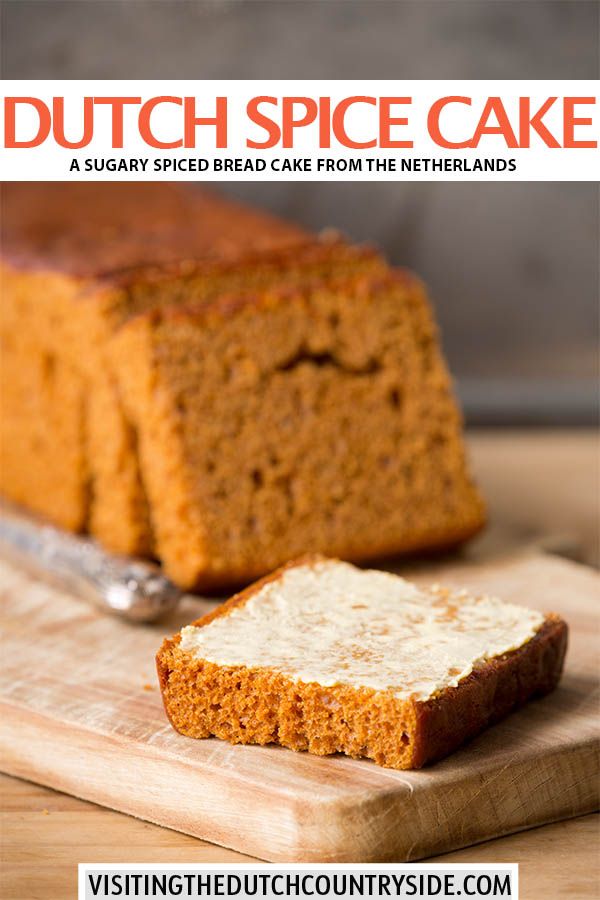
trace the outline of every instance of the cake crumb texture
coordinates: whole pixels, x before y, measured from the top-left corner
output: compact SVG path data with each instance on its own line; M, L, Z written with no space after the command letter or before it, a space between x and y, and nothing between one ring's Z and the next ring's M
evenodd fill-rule
M137 429L140 466L154 518L158 552L169 576L180 585L204 589L250 580L305 552L324 552L354 561L456 545L479 530L485 518L482 500L469 474L462 437L462 425L422 283L408 272L384 272L316 279L290 288L272 287L248 296L223 295L195 309L170 308L132 318L110 341L125 410Z

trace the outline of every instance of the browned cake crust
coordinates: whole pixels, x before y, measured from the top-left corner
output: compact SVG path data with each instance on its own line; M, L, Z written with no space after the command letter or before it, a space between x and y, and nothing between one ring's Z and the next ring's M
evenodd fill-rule
M273 669L223 666L194 657L179 648L180 634L165 640L156 657L158 677L166 714L176 731L193 738L217 737L233 743L278 744L296 751L305 750L321 756L339 752L357 758L366 757L387 768L414 769L442 758L532 698L552 691L560 680L567 643L567 624L558 616L550 613L535 636L515 651L491 659L455 686L445 689L427 702L398 700L392 692L338 685L331 687L295 681ZM278 579L285 569L311 559L293 562L254 584L193 624L199 628L248 601L265 583Z
M310 236L303 228L259 210L251 209L208 190L167 183L3 183L2 190L1 244L3 258L16 268L25 271L59 272L73 277L93 279L123 269L177 263L185 259L235 258L243 251L271 249L304 241Z

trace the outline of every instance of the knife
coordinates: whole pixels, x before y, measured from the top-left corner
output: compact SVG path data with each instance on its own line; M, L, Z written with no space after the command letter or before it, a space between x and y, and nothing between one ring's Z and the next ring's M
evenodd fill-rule
M19 510L12 504L0 501L0 555L26 569L32 574L93 604L99 609L136 623L152 622L174 609L183 593L164 576L160 568L152 563L133 558L109 554L91 539L66 532Z

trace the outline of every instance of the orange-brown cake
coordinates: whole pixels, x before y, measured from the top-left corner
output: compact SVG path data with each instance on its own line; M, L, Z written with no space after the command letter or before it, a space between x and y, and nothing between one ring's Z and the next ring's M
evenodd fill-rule
M292 225L207 194L170 185L12 184L3 186L2 303L0 335L6 363L1 367L0 491L70 529L88 531L114 552L158 556L178 585L209 588L252 578L301 553L314 550L356 559L456 544L477 531L483 522L483 506L466 468L460 421L422 285L408 273L392 273L378 253L335 240L318 241Z
M213 735L234 743L276 744L321 755L337 753L372 759L380 765L401 769L418 768L446 755L532 697L552 691L560 677L566 648L567 626L556 614L545 614L491 598L433 586L425 591L388 572L361 570L335 559L309 558L292 563L254 585L164 643L157 656L157 669L166 712L175 730L196 739Z
M157 551L169 576L181 586L207 588L251 580L303 552L322 552L356 560L457 544L479 530L483 519L482 501L467 472L459 416L422 284L411 273L386 271L316 279L288 288L269 287L252 295L221 295L196 307L172 307L134 317L111 338L113 370L117 373L123 402L135 429L142 476L152 510Z
M81 377L67 364L56 364L53 354L45 353L26 339L19 331L2 335L0 349L0 484L4 493L16 502L32 508L68 530L79 531L84 528L86 518L88 473L84 445L85 394Z

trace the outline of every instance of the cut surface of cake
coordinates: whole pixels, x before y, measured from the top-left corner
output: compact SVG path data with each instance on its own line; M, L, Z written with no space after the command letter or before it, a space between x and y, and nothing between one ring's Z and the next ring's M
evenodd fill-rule
M111 339L111 359L127 414L136 429L141 472L153 514L157 551L168 575L181 586L204 589L247 582L304 553L317 552L358 561L399 553L454 546L477 532L485 519L482 500L469 474L462 437L462 424L422 283L408 271L389 271L317 278L284 289L276 285L248 294L221 295L195 307L172 307L133 317Z
M89 303L90 331L103 337L100 342L103 352L107 347L109 338L123 323L134 317L157 310L204 304L215 298L234 291L242 293L280 284L292 285L303 279L341 272L384 270L385 264L382 258L370 248L354 247L342 242L308 240L291 246L241 253L233 260L205 259L158 266L136 267L104 276L98 290L96 304ZM94 385L87 404L88 444L94 488L90 513L90 532L109 548L118 552L146 555L151 550L161 551L156 546L151 522L153 510L149 507L138 458L138 429L125 414L121 400L119 370L113 370L107 351L90 375ZM131 364L125 359L118 363L126 368Z
M338 559L308 558L289 564L254 585L164 643L156 660L166 713L177 732L199 739L213 735L234 743L276 744L321 755L337 753L369 758L384 766L402 769L415 768L443 757L532 697L551 691L559 681L566 649L567 626L559 616L435 585L425 590L388 572L359 569Z

